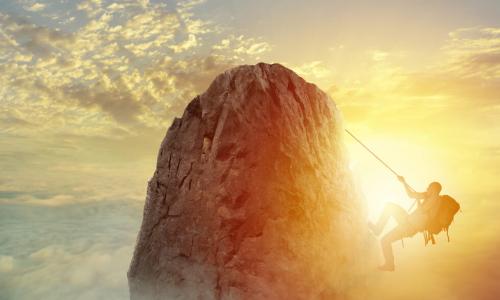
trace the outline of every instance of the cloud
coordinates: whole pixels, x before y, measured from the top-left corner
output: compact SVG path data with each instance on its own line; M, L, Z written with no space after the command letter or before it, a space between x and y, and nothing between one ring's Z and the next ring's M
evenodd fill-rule
M310 80L314 81L314 79L320 79L328 77L332 74L330 69L321 61L314 61L306 63L305 63L299 66L293 67L292 67L294 71L298 73L298 74L307 78L311 78Z
M60 31L38 26L21 19L0 13L0 22L2 26L3 35L11 41L9 50L16 50L18 55L25 55L28 53L35 55L38 57L46 57L55 52L68 50L67 45L73 41L73 37L71 34ZM19 61L17 57L8 57L4 58L6 62ZM25 61L23 58L21 61Z
M107 83L106 80L97 82L92 85L91 88L79 86L63 86L62 88L63 94L73 99L76 99L81 107L88 108L98 107L102 111L108 113L118 122L128 124L132 124L136 121L138 116L143 112L143 106L137 99L131 90L127 87L122 78L115 78L113 83Z
M8 111L4 109L0 109L0 122L5 132L9 132L18 130L21 128L26 128L30 130L37 126L28 120L24 119L20 113L14 109Z
M187 39L178 44L170 46L171 49L176 53L180 53L190 49L197 46L198 44L198 42L196 36L193 34L189 34Z
M200 70L192 67L198 61L205 61L215 71L220 71L229 66L254 58L270 50L270 45L257 38L232 35L208 21L199 18L192 12L205 1L183 1L172 7L145 1L107 2L88 0L76 4L76 10L85 12L85 16L75 20L79 27L68 31L56 26L41 25L9 14L0 13L1 34L5 37L0 40L0 84L4 87L0 93L10 116L15 107L18 120L27 120L34 124L42 124L37 130L54 133L91 134L97 135L122 129L131 133L145 127L163 128L169 124L171 118L181 113L183 107L193 95L208 87L209 81L204 69ZM225 38L230 42L230 47L221 48L213 47ZM3 117L2 123L14 123L16 119ZM193 85L186 81L194 80Z
M462 78L478 78L488 80L500 78L500 28L465 28L454 31L450 33L450 39L443 48L448 58L448 67L446 71L453 73Z
M102 13L103 10L102 5L102 1L100 0L83 0L76 6L77 10L79 10L85 12L88 18L91 18L96 16L101 13Z
M0 273L4 273L11 272L14 268L14 258L11 256L6 256L0 255Z
M128 298L128 287L126 275L132 253L140 218L140 204L123 201L109 205L79 205L51 208L34 206L3 205L0 211L0 233L3 239L1 251L7 254L0 256L0 285L2 292L0 299L32 299L36 298L51 299L124 299ZM21 231L24 239L17 238Z
M498 114L497 108L500 97L500 44L500 30L496 28L465 28L450 32L449 37L445 42L438 56L440 59L432 65L412 71L398 66L400 54L377 50L366 53L373 63L367 63L364 72L370 76L361 82L341 85L337 84L330 92L332 96L340 101L344 110L355 115L379 119L378 123L402 114L411 118L417 116L425 118L466 114L480 116ZM377 99L370 102L366 99Z
M376 61L382 61L386 59L389 55L389 53L383 51L375 50L377 51L373 51L369 54L371 54L373 60Z
M41 199L30 195L22 195L21 193L20 197L15 198L6 200L0 199L0 203L5 204L18 204L46 206L57 206L68 205L77 203L76 198L72 195L56 195L46 198Z
M32 12L36 12L44 10L46 6L46 4L40 3L32 3L34 4L25 7L25 9Z
M453 106L463 106L474 110L497 106L500 96L500 59L500 29L492 28L466 28L454 31L449 34L450 38L442 49L444 57L442 62L438 64L433 68L423 71L405 74L405 78L400 84L400 91L418 96L441 96L450 99L449 104Z
M144 129L140 135L131 135L127 133L117 132L115 137L103 136L60 135L46 135L34 136L30 134L21 137L17 131L14 135L3 134L0 140L0 163L2 172L0 176L0 204L3 210L4 205L18 204L28 207L63 207L81 203L110 202L121 200L137 202L143 201L148 178L152 175L157 148L166 129L150 130Z
M238 35L230 34L220 38L218 41L217 41L211 45L212 50L219 55L223 54L229 58L244 63L247 59L252 58L259 61L261 55L271 51L273 48L273 46L260 38L256 38L248 37L244 35Z

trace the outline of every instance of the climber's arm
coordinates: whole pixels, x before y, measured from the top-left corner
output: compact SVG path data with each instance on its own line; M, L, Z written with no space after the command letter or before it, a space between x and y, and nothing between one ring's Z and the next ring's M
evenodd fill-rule
M408 196L411 198L419 200L420 199L424 199L425 197L425 193L417 192L415 191L408 185L403 176L398 176L398 180L403 183L405 190ZM420 206L421 202L419 201L417 201Z

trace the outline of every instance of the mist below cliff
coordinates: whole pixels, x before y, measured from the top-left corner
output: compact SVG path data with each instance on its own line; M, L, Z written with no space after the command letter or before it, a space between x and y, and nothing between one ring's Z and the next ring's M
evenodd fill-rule
M33 205L2 204L0 212L0 300L9 300L47 299L52 300L79 299L129 299L126 274L139 225L142 204L137 201L105 201L93 203L66 205L56 207Z

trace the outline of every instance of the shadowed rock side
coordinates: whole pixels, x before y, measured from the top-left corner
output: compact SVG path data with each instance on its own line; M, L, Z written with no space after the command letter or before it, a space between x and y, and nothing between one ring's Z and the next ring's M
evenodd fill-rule
M361 199L353 186L341 140L343 130L337 109L325 93L280 64L261 64L250 66L241 66L227 71L216 78L207 91L190 102L181 118L175 119L161 145L155 173L149 182L142 225L128 275L131 299L341 299L357 297L353 292L361 290L367 247L364 225L365 218Z

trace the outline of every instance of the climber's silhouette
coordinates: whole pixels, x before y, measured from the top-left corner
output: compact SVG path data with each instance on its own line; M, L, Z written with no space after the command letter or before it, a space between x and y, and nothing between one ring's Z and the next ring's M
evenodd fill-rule
M394 258L392 248L392 243L405 237L411 237L420 231L424 231L428 222L435 216L439 209L439 204L440 198L439 194L441 190L441 184L437 182L430 183L426 192L419 193L414 191L406 182L403 176L398 176L398 179L403 183L409 197L416 199L417 205L417 209L410 214L400 206L393 203L387 203L377 223L369 223L369 226L375 235L379 235L382 231L388 220L391 216L397 221L398 225L382 237L381 241L381 245L385 260L385 263L379 269L385 271L395 271Z

